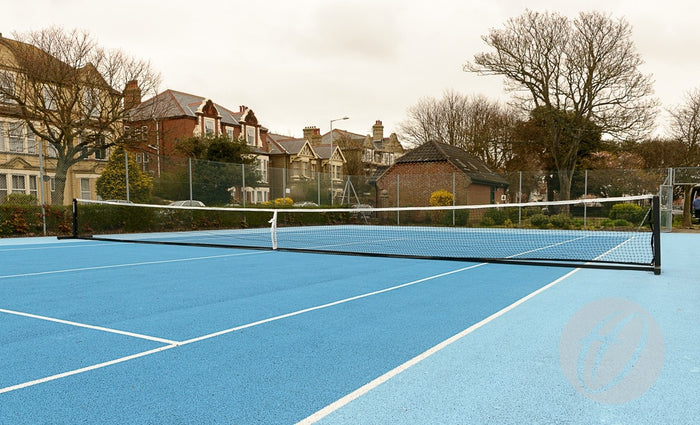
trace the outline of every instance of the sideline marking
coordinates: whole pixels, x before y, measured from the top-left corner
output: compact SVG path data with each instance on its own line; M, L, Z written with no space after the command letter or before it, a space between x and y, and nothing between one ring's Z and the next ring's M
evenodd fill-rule
M360 397L382 384L401 373L473 332L488 323L517 307L532 298L564 280L580 270L580 268L576 268L565 275L529 294L497 312L451 337L434 346L426 351L373 380L354 391L298 422L297 425L303 425L312 424L324 418L330 414Z
M3 313L48 321L73 326L122 335L158 342L168 344L177 344L177 342L171 340L125 331L93 325L76 322L55 318L16 311L12 310L8 310L0 308L0 313Z
M0 389L0 394L55 380L93 370L128 361L134 359L163 351L169 349L185 345L248 328L317 310L326 308L402 288L464 271L485 265L488 263L481 263L457 269L383 289L308 308L242 325L180 342L174 342L165 346L106 362L58 374Z

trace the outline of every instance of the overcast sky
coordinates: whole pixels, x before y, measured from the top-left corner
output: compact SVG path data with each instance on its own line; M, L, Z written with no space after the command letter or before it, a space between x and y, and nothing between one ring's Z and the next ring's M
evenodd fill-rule
M161 1L43 0L2 0L0 7L0 32L5 36L53 26L88 30L103 47L117 48L137 58L150 60L152 67L163 75L161 90L171 89L206 97L234 111L242 104L252 108L261 123L273 133L300 136L304 126L316 126L326 133L330 120L346 116L351 119L333 125L360 134L369 134L376 119L384 121L385 135L398 130L398 124L407 118L406 110L423 97L440 98L447 89L470 95L479 93L498 100L507 100L500 77L481 77L462 71L462 65L487 47L481 38L491 28L501 28L508 18L520 15L526 9L555 12L574 18L581 11L599 10L627 20L632 26L635 45L645 61L643 72L654 75L656 95L666 108L681 103L686 92L700 86L700 4L695 0L609 0L605 1L527 0L434 0L417 2L408 0L220 0L198 1L166 0Z

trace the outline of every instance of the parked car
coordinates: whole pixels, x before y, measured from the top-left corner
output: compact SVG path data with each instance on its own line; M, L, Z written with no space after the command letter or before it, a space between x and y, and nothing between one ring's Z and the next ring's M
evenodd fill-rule
M308 201L303 201L305 202L297 202L293 204L293 206L298 207L317 207L318 205L317 203Z
M202 202L197 200L181 200L179 201L174 201L168 204L169 206L194 207L203 207L206 205Z

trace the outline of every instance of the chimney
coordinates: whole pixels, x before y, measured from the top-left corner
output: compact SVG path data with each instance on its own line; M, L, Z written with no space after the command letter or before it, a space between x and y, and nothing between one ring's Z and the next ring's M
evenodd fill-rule
M310 141L314 132L314 129L317 128L312 126L308 126L303 129L303 138Z
M382 121L378 120L377 120L373 126L372 128L373 132L373 141L381 141L384 139L383 134L384 126L383 128Z
M142 98L142 94L138 84L138 80L132 80L127 82L126 86L123 92L124 102L124 107L127 111L132 109L141 104Z
M322 140L320 129L314 126L311 141L312 146L318 146L321 144Z

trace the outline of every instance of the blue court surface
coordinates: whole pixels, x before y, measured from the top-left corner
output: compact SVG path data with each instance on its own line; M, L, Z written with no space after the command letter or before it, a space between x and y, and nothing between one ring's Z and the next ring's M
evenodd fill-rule
M662 275L644 272L330 255L256 250L154 245L47 238L0 239L0 424L661 424L696 424L700 415L700 256L700 234L662 234Z

